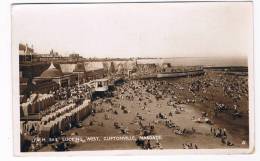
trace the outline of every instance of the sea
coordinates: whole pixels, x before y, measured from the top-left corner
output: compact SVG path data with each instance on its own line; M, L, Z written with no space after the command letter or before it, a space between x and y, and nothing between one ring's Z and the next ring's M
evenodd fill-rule
M159 64L170 63L172 67L173 66L208 66L216 67L235 66L240 66L247 67L248 65L248 59L246 58L239 58L213 57L176 57L174 58L152 58L146 59L148 58L142 59L137 59L137 64Z

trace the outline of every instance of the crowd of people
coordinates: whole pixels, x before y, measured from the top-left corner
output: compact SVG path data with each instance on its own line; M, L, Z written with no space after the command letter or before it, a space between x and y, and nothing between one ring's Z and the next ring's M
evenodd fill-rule
M229 139L228 141L227 133L225 128L212 128L211 127L210 132L214 137L219 138L220 138L222 143L228 146L232 146L234 145Z
M181 127L171 120L172 117L179 114L185 113L185 109L181 106L182 104L195 105L200 104L207 105L205 111L207 112L202 112L201 116L196 118L193 116L191 120L197 123L205 123L214 128L214 121L219 113L226 113L234 118L242 117L241 106L238 105L238 100L233 98L238 96L243 99L247 97L247 81L244 77L240 79L234 79L238 76L219 74L212 76L207 74L195 77L191 77L188 79L142 79L144 80L137 79L129 80L125 83L116 87L113 93L114 97L109 98L109 108L104 110L102 103L106 100L96 100L95 103L97 112L112 112L109 114L105 115L107 119L112 120L116 118L121 112L127 116L128 113L134 113L134 120L129 123L128 125L119 121L114 121L113 125L115 129L119 130L121 134L127 134L131 133L131 128L129 128L130 124L137 124L138 128L132 131L139 135L153 135L157 133L156 125L163 125L172 130L172 134L180 136L186 136L193 135L200 133L199 129ZM164 108L161 104L156 102L160 101L167 100L167 105L172 110L168 113L160 112L153 114L154 118L149 120L146 116L154 113L151 109L151 104L157 104L157 109ZM228 134L216 128L213 136L219 138L219 136L226 145L231 146L235 144L223 137ZM143 112L132 110L131 104L120 104L125 101L132 102L137 102L138 106ZM184 149L197 149L199 145L195 144L183 144ZM150 149L150 142L141 142L141 144L144 149ZM137 144L140 145L140 141L139 139ZM213 96L218 93L217 97Z
M242 117L248 109L242 101L247 101L248 91L246 78L236 79L238 76L221 74L215 75L211 75L207 73L206 75L180 79L129 79L124 83L116 86L111 97L99 99L95 99L92 103L93 109L91 113L92 117L88 120L88 126L93 128L96 126L105 127L107 122L112 123L111 127L121 135L128 135L133 134L139 136L147 136L161 134L161 129L164 128L171 132L166 135L173 135L177 137L184 137L194 136L200 133L200 128L195 127L183 127L171 119L186 113L186 109L183 105L206 105L200 116L191 116L191 124L205 124L210 127L210 134L215 138L219 138L224 146L234 146L231 137L227 137L228 135L227 130L218 126L214 126L214 121L220 114L224 113L234 119ZM55 111L69 103L77 103L81 100L85 99L89 90L86 85L78 85L74 87L64 87L51 92L54 96L59 101L48 109L41 111L41 115L46 115ZM135 144L142 149L163 149L162 144L160 140L153 141L151 140L143 140L138 137ZM193 143L187 143L179 144L185 149L198 149L198 145ZM129 117L133 120L127 121L123 120ZM103 116L96 119L96 115ZM166 104L161 104L164 100ZM156 109L151 108L155 105Z
M186 143L184 144L183 145L183 149L198 149L198 148L197 144L190 143Z
M56 100L67 100L71 98L75 99L74 100L78 99L82 99L86 97L86 94L90 92L90 90L87 85L81 84L82 85L78 85L71 87L60 87L60 88L56 90L50 91L50 93L54 95Z

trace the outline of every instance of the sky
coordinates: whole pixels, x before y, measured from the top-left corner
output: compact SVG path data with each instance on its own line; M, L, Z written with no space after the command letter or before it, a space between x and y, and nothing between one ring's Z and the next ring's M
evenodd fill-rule
M245 57L253 52L253 33L252 10L252 3L248 2L205 2L201 3L153 3L109 4L48 4L14 5L12 8L12 45L18 49L18 43L31 44L37 53L48 53L51 49L65 55L75 52L85 57L187 57Z

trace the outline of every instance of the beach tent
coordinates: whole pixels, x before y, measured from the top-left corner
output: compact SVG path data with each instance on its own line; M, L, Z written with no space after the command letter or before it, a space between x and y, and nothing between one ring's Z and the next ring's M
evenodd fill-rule
M25 103L24 103L21 105L22 107L23 112L25 116L28 116L28 114L33 112L32 108L33 108L31 103L29 102Z

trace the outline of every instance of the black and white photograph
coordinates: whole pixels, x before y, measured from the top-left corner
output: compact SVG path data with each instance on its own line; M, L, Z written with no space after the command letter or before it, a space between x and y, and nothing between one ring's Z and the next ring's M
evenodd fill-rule
M14 147L17 154L33 154L41 152L63 152L120 151L152 151L161 152L170 150L174 153L193 153L248 154L254 151L254 119L253 70L253 2L184 2L109 3L31 4L14 3L11 7L13 99Z

